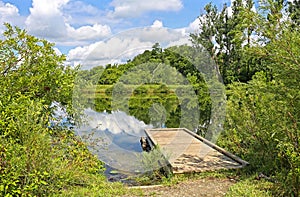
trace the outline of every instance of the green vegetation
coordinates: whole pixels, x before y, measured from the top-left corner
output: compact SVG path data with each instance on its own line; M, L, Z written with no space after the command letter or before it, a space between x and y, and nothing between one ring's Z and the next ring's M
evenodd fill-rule
M1 77L0 84L1 89L0 100L0 196L48 196L52 195L71 196L85 194L92 196L116 196L127 191L119 184L108 184L102 174L104 169L102 163L88 151L87 147L74 135L72 131L61 127L53 126L49 127L55 108L51 103L56 102L67 111L71 119L76 120L77 111L72 108L72 99L73 83L77 70L63 65L64 56L56 55L52 44L29 35L24 31L6 24L7 29L4 33L5 38L0 41L0 73Z
M262 0L257 13L252 10L253 1L249 0L244 5L242 0L236 0L233 6L233 15L229 16L225 11L226 5L221 13L217 12L216 7L209 4L206 8L210 20L202 21L206 29L197 35L192 35L195 44L202 44L211 52L220 68L223 77L227 86L227 114L225 126L225 131L219 139L219 144L234 153L240 156L251 164L247 172L254 173L262 172L278 181L273 186L272 191L273 195L288 196L299 196L300 192L300 136L299 121L300 115L299 110L299 80L300 58L299 21L299 0L288 4L284 1ZM216 36L217 45L212 47L204 44L215 42L211 39L212 35ZM211 20L212 26L208 25Z
M254 0L243 1L235 0L232 6L232 13L229 13L226 5L219 11L216 6L209 4L205 7L205 17L199 17L201 25L201 32L190 35L195 48L206 49L215 61L226 86L227 103L225 129L218 141L218 144L251 163L244 173L249 174L256 174L261 172L276 181L269 190L268 194L283 196L299 196L300 190L300 138L299 121L300 115L299 110L299 71L300 67L299 10L300 0L289 4L285 1L261 0L255 12L253 8ZM176 51L171 48L161 49L157 43L151 51L147 51L122 65L109 65L103 72L99 81L93 84L103 85L114 84L120 81L125 84L122 78L131 69L139 65L150 67L154 65L150 63L169 65L183 75L193 87L197 95L200 108L200 120L198 124L208 126L211 114L207 112L212 109L212 102L208 93L208 88L202 73L195 70L195 66L184 57L189 48L188 46L177 47ZM146 85L157 84L164 84L171 88L168 83L159 79L165 78L169 80L168 76L159 75L155 80L137 81L154 75L147 71L141 70L138 74L144 77L136 77L135 72L129 72L132 79L138 79L131 84L147 84L135 88L137 93L145 100L145 95L151 95L153 91ZM147 122L151 121L146 117L142 117L137 114L151 107L153 100L142 103L141 100L134 100L139 96L134 94L130 98L137 107L143 107L134 114ZM252 192L257 186L248 184L251 178L242 182L230 191L233 192L245 188L249 185L249 196L257 195ZM187 114L178 114L177 107L170 107L169 117L176 117L174 122L178 122L178 117L185 117ZM166 98L174 92L170 88L162 98ZM164 102L155 101L166 109ZM185 83L170 81L173 85ZM159 65L149 71L159 70Z
M173 177L169 163L168 164L169 155L162 154L161 150L159 146L155 146L150 152L143 152L140 157L140 159L142 162L145 173L141 175L136 177L135 180L138 184L143 185L148 185L159 184L163 182L167 179L171 179L172 175Z
M258 181L254 179L250 178L246 178L248 179L242 180L240 181L231 187L230 187L228 193L227 191L226 196L231 197L241 196L254 197L265 197L272 196L272 192L271 191L272 187L272 183L263 180Z
M300 0L289 3L283 0L261 0L256 12L252 8L255 3L251 0L235 0L232 7L233 13L229 15L226 4L220 12L215 5L209 4L205 7L206 19L199 18L203 30L190 36L195 48L207 51L215 61L226 86L227 102L225 129L218 140L218 144L249 162L250 166L238 172L244 177L228 191L228 196L300 196L300 131L299 127L300 113L300 93L299 89L300 67L300 30L299 25L300 17ZM50 127L50 121L54 118L55 102L67 112L71 121L80 121L77 116L81 113L72 107L72 93L78 68L72 68L62 65L66 57L55 54L52 44L29 35L24 31L6 24L7 29L4 33L4 39L0 41L0 88L0 196L40 196L45 195L78 196L118 196L128 192L119 184L108 184L102 174L104 165L89 152L86 146L74 135L72 130L56 126ZM204 131L199 131L202 135L206 134L210 122L212 105L206 73L201 73L184 55L192 48L188 46L174 47L163 49L157 43L152 50L148 50L124 64L95 67L89 71L80 71L79 76L90 83L90 87L83 92L89 96L87 104L98 111L121 109L148 123L157 124L164 122L169 127L177 127L179 122L184 122L183 126L193 129L204 125ZM192 117L185 111L179 111L184 106L189 110L199 110L199 117ZM273 181L253 179L258 173L262 173ZM169 183L175 183L182 178L175 177L162 179ZM146 155L145 159L151 159L151 155Z

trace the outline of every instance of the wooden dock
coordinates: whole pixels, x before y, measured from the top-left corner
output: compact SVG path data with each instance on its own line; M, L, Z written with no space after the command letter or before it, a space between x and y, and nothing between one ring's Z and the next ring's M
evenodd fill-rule
M249 164L247 162L228 152L216 145L210 142L204 138L184 128L178 128L174 129L168 128L166 129L147 129L145 130L147 137L154 146L158 145L160 148L164 156L168 161L171 166L172 170L174 174L185 173L211 171L223 169L230 169L241 168Z

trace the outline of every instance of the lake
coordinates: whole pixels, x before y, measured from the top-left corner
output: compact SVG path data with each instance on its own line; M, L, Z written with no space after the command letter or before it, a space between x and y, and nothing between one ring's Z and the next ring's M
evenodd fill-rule
M113 86L97 87L89 93L89 89L82 93L84 99L86 121L84 125L76 129L76 133L88 144L90 151L106 164L107 169L106 174L109 180L113 180L126 179L127 175L145 173L150 170L147 161L145 164L145 153L143 153L140 143L140 138L145 136L144 130L148 128L160 128L165 127L172 128L185 127L195 132L201 122L206 119L206 109L199 109L199 98L189 86L183 85L170 86L160 85L141 85L131 87L134 91L127 91L126 87L119 91L114 91ZM201 117L201 110L204 112Z
M148 125L132 116L127 115L126 113L121 111L103 112L97 112L89 108L90 109L85 109L86 121L84 125L76 129L76 134L80 136L88 145L89 149L93 154L97 155L99 159L105 163L107 169L105 173L109 180L116 181L127 178L127 175L131 175L139 173L145 173L148 169L145 168L142 162L142 148L140 144L140 138L145 136L144 129L153 127L152 125Z

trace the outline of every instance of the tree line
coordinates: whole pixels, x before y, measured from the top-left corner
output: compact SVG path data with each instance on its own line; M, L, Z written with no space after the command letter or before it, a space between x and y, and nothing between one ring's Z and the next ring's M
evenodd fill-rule
M225 130L220 138L219 143L251 163L249 172L262 172L277 179L273 189L274 195L287 196L300 196L300 136L299 123L300 113L299 109L300 101L299 93L300 49L299 27L300 17L300 1L264 0L257 2L250 0L235 0L231 7L233 13L229 12L226 5L219 11L216 6L209 4L205 7L205 15L199 17L201 25L200 33L191 35L195 44L204 46L211 54L218 66L227 88L227 104Z

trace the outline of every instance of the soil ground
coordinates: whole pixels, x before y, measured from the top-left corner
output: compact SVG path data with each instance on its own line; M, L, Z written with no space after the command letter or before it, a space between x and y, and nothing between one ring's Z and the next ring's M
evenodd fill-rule
M143 196L160 197L214 197L218 197L225 196L226 192L228 191L229 187L235 183L235 181L231 179L227 178L223 178L207 177L209 178L204 178L196 180L190 180L184 181L174 185L168 186L159 186L141 187L141 188L143 192ZM129 197L133 197L135 196L131 196Z

